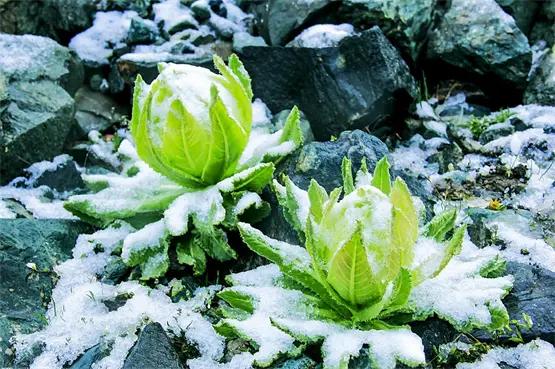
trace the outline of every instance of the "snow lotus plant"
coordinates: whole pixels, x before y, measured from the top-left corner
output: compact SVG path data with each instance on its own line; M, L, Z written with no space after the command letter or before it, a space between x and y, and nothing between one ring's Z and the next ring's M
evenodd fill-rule
M511 276L492 278L502 265L495 250L479 250L465 239L465 227L454 228L457 215L454 210L436 216L427 225L420 227L417 206L404 181L398 177L391 183L388 164L385 158L377 163L373 176L369 173L364 162L353 180L350 160L343 160L344 186L329 193L313 179L307 191L300 189L286 176L283 185L274 180L275 191L287 218L305 242L305 248L269 238L248 224L240 223L239 228L243 239L250 248L273 263L254 270L230 275L227 281L232 285L218 295L229 304L221 308L224 319L216 326L220 333L229 336L239 336L254 342L258 350L253 356L259 366L268 366L280 355L296 355L308 344L321 343L324 369L346 368L351 357L358 355L363 345L367 345L374 368L393 369L397 360L411 366L422 364L425 360L422 342L405 324L413 320L421 320L435 314L462 330L478 327L496 329L508 324L508 313L500 300L512 286Z
M269 123L253 126L252 93L249 75L237 57L232 54L227 65L218 57L214 56L214 64L220 75L203 68L188 65L160 64L160 74L149 86L138 76L135 86L130 130L136 146L124 139L117 152L124 163L121 173L85 175L84 180L97 193L73 196L65 204L66 208L82 218L103 227L118 219L123 219L136 227L136 231L128 235L123 242L122 258L128 265L140 266L143 280L164 275L169 266L168 250L171 242L176 245L177 258L180 263L192 265L195 272L200 275L205 269L207 255L222 262L235 258L237 253L227 244L226 229L234 228L239 220L253 221L267 213L268 207L257 194L272 180L275 161L290 153L302 144L303 137L299 125L299 110L294 107L281 130L275 131Z

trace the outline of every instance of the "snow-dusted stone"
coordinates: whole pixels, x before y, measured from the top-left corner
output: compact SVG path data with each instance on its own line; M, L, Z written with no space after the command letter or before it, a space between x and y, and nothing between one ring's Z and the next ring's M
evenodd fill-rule
M10 367L12 355L6 355L10 339L16 332L29 333L43 326L45 322L44 316L54 282L54 274L50 273L57 263L70 257L72 248L79 234L87 231L90 227L78 221L60 219L56 220L30 219L0 219L0 293L0 353L0 367Z
M261 2L260 5L253 4L256 23L260 30L260 33L265 39L268 44L274 46L283 45L294 37L296 33L300 32L307 21L316 14L324 11L334 5L334 0L315 0L311 1L301 0L273 0L266 2Z
M142 369L146 368L153 369L183 369L178 356L169 338L159 323L150 323L143 328L134 346L130 351L126 359L122 369Z
M389 123L403 121L393 118L403 115L416 93L416 84L407 66L398 53L379 28L375 27L356 36L342 38L337 47L318 48L245 47L241 58L253 81L254 94L259 97L275 112L288 108L296 103L311 123L316 139L325 140L346 130L368 127L371 132L389 128Z
M0 100L3 107L0 117L3 139L0 143L0 183L5 183L18 174L31 163L42 160L49 160L60 153L72 124L74 103L71 96L82 81L82 66L76 61L67 48L61 46L54 41L43 37L30 35L20 36L0 34Z
M299 47L317 48L332 47L336 47L343 38L351 36L355 33L353 25L347 24L334 25L330 24L319 24L306 29L288 44L286 46Z
M438 59L447 64L474 74L479 82L493 83L493 78L523 91L532 59L532 53L526 37L517 26L513 18L504 12L500 6L493 0L454 0L438 27L432 32L428 49L428 56L433 59ZM479 76L487 76L489 80L481 81Z
M555 47L548 51L535 72L532 76L530 81L525 91L524 102L528 104L555 105Z

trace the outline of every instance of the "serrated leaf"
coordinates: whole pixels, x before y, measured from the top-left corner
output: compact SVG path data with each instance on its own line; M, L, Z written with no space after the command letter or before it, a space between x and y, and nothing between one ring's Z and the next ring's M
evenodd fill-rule
M178 243L176 249L177 258L179 263L188 265L193 267L194 275L201 275L205 272L206 268L206 255L203 249L200 244L201 242L198 235L194 235Z
M373 287L375 284L362 239L362 226L360 223L351 238L337 250L330 262L327 276L327 280L340 296L354 306L360 306L364 305L375 297Z
M425 236L432 238L439 242L444 241L446 236L454 227L457 216L457 209L451 209L435 216L432 220L428 223L424 232Z
M436 276L446 267L449 262L455 255L459 254L461 250L465 232L466 232L466 224L456 230L452 237L446 245L444 254L440 264L437 270L432 274L432 278Z
M300 112L297 106L294 106L291 110L285 121L284 125L280 139L280 143L288 141L292 141L297 147L303 144L304 139L302 130L300 126Z
M239 80L247 95L249 99L252 99L253 95L251 84L251 80L249 75L240 59L235 54L231 54L228 59L228 63L229 67L235 75Z
M254 166L237 173L221 182L217 185L220 190L227 193L231 192L246 191L261 192L263 188L271 182L275 168L274 163L260 163Z
M397 178L394 182L390 195L391 202L393 207L392 226L392 239L396 255L395 259L399 261L399 266L403 267L411 264L413 257L413 247L418 237L418 216L410 193L406 184L401 178Z
M389 195L391 191L391 180L389 170L390 166L386 156L385 156L377 162L373 175L371 184L375 187L381 190L384 194Z
M312 178L307 192L310 203L310 213L316 222L320 222L322 217L324 208L324 204L328 201L328 195L325 189L321 186Z
M345 194L346 195L354 191L355 188L354 183L352 172L352 165L350 160L346 157L344 157L342 161L341 169L342 173L343 183L343 190Z
M197 241L199 245L206 253L210 257L219 261L228 261L236 258L237 254L236 253L227 242L227 236L222 229L214 227L212 224L204 222L199 222L197 218L193 215L193 223L195 226L195 230L197 234Z
M274 191L281 207L285 218L298 234L302 240L304 237L305 227L308 216L310 204L309 200L308 193L298 187L286 176L283 177L285 186L280 185L275 179L274 182Z
M479 273L481 277L488 278L495 278L503 276L505 274L507 265L507 261L501 257L497 256L481 268Z

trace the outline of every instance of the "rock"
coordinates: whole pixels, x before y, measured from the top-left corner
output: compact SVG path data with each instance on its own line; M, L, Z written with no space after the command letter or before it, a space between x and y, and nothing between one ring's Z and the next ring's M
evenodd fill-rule
M443 144L438 148L438 152L430 156L427 161L431 163L438 163L439 167L439 173L442 174L450 171L450 166L454 166L462 160L464 155L462 149L455 143L448 144Z
M170 340L159 323L150 323L143 328L136 343L130 351L126 359L122 369L183 369L178 356L172 345Z
M94 363L100 360L107 355L110 351L105 350L99 343L88 350L70 366L69 365L68 369L92 369Z
M354 27L350 24L345 23L340 25L326 24L320 24L312 26L306 29L285 46L290 47L322 48L329 47L337 47L340 41L346 37L355 35Z
M197 20L202 21L209 19L211 15L211 10L208 1L204 0L198 0L193 2L190 6L190 8L194 15Z
M508 136L515 132L515 127L509 122L504 122L502 123L498 123L490 125L485 131L480 134L479 138L480 144L485 144L498 138Z
M139 17L135 17L131 19L130 27L127 36L127 43L131 45L140 44L149 44L155 42L157 39L159 34L158 30L156 26L153 22L145 20Z
M77 167L77 165L73 159L67 155L63 155L53 159L56 161L57 158L62 158L58 164L53 167L46 168L44 171L37 173L32 173L31 181L30 185L34 187L42 186L46 186L59 192L67 192L74 191L85 188L85 184L82 179L81 174Z
M540 7L541 3L536 1L507 0L495 0L502 8L504 11L513 17L517 25L522 32L526 34L529 34L533 24L535 16Z
M555 273L539 267L513 262L508 262L507 267L507 274L511 274L515 278L513 288L508 296L504 299L504 303L512 319L522 320L522 313L529 315L533 323L531 329L521 329L521 333L524 340L528 341L536 338L540 338L555 345L555 296L552 292L555 288ZM474 337L480 340L492 340L491 334L484 331L478 331L473 333ZM512 336L511 331L507 334L503 334L499 339L506 341Z
M236 32L233 36L232 47L235 52L241 53L244 47L251 46L267 46L263 38L259 36L256 37L247 32Z
M101 132L109 128L113 125L122 121L127 112L125 108L116 102L110 97L101 93L93 91L89 88L85 86L78 90L75 96L75 119L77 123L72 131L72 138L77 139L85 137L91 130L95 130Z
M428 32L433 23L434 17L434 11L437 1L435 0L415 0L411 1L399 0L386 1L376 0L346 0L341 7L339 16L342 21L349 22L360 28L367 28L374 25L379 26L391 42L401 50L404 55L409 56L412 60L416 60L420 54L427 39Z
M73 0L70 7L66 0L21 1L19 0L5 0L0 2L0 32L15 34L31 34L47 36L66 44L70 37L91 25L93 15L97 9L97 4L100 0Z
M525 91L524 98L524 103L529 104L550 105L555 106L555 45L544 58L533 75Z
M506 14L494 0L453 0L450 8L439 25L431 34L428 49L428 56L432 59L439 60L452 67L459 73L472 73L477 82L489 83L499 91L499 82L518 90L524 90L527 75L531 65L532 53L526 37L517 26L513 18Z
M49 220L41 219L0 219L0 286L0 350L3 354L8 347L8 339L17 332L29 333L42 327L46 322L44 315L56 277L53 268L58 263L69 258L78 235L90 231L89 226L79 221L56 219ZM0 354L0 367L8 367L8 362ZM36 272L25 264L34 263L36 267ZM1 326L8 327L2 330Z
M293 38L295 34L300 32L305 24L311 20L316 15L338 5L334 0L316 0L312 1L298 0L271 0L254 6L255 19L255 23L258 28L260 33L269 45L276 46L285 44Z
M0 183L4 183L16 176L31 163L42 160L49 160L61 152L67 135L73 122L73 100L70 95L82 80L82 66L77 63L68 49L47 38L29 35L19 36L0 34L0 76L2 108L0 112L1 129L3 133L3 139L0 143Z
M298 105L310 122L316 139L325 140L346 130L366 127L374 134L391 129L388 122L399 122L417 92L416 84L407 67L397 51L389 42L379 28L375 27L356 36L344 38L336 48L320 48L244 47L241 58L252 79L254 95L262 99L272 111L280 111Z

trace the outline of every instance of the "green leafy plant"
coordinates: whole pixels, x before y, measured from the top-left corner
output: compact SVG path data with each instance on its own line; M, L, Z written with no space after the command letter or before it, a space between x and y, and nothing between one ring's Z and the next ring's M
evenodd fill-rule
M321 342L324 368L347 368L350 359L366 344L376 368L394 368L397 360L411 366L422 364L425 360L421 339L404 324L413 320L422 320L434 314L446 319L462 331L479 327L495 330L507 326L508 316L501 299L513 285L511 276L490 278L480 271L498 269L499 260L494 250L483 251L470 244L463 250L465 227L455 228L457 214L454 209L438 215L420 228L416 201L411 195L405 182L400 177L391 182L387 158L378 161L372 176L364 163L354 179L349 159L343 160L343 187L329 193L313 179L307 191L300 189L289 178L284 177L283 185L274 180L274 188L285 215L304 241L305 248L269 238L248 224L240 223L239 228L243 239L249 248L274 263L251 271L230 275L227 281L233 285L218 294L230 307L221 309L224 319L216 326L221 334L249 339L260 349L254 354L256 363L261 366L269 366L279 355L295 355L306 345Z
M270 124L253 126L251 101L253 97L249 75L238 58L232 54L227 65L218 57L214 56L214 64L220 75L206 69L189 65L160 64L158 77L148 86L138 75L135 85L130 131L135 145L126 139L119 144L117 155L122 164L120 173L83 175L84 180L94 193L73 196L65 203L65 207L79 217L100 226L106 226L117 219L123 219L136 227L136 231L128 235L123 242L121 257L129 266L140 266L143 279L155 278L164 274L169 266L168 249L175 244L178 262L192 266L196 274L204 273L207 256L222 261L233 259L237 255L227 241L226 230L235 228L238 221L256 221L270 210L258 194L273 179L274 163L300 146L303 140L298 109L294 106L281 130L275 130Z
M490 125L498 123L503 123L512 116L516 114L508 109L504 109L499 112L493 116L477 117L473 116L468 120L467 125L474 137L479 137Z

